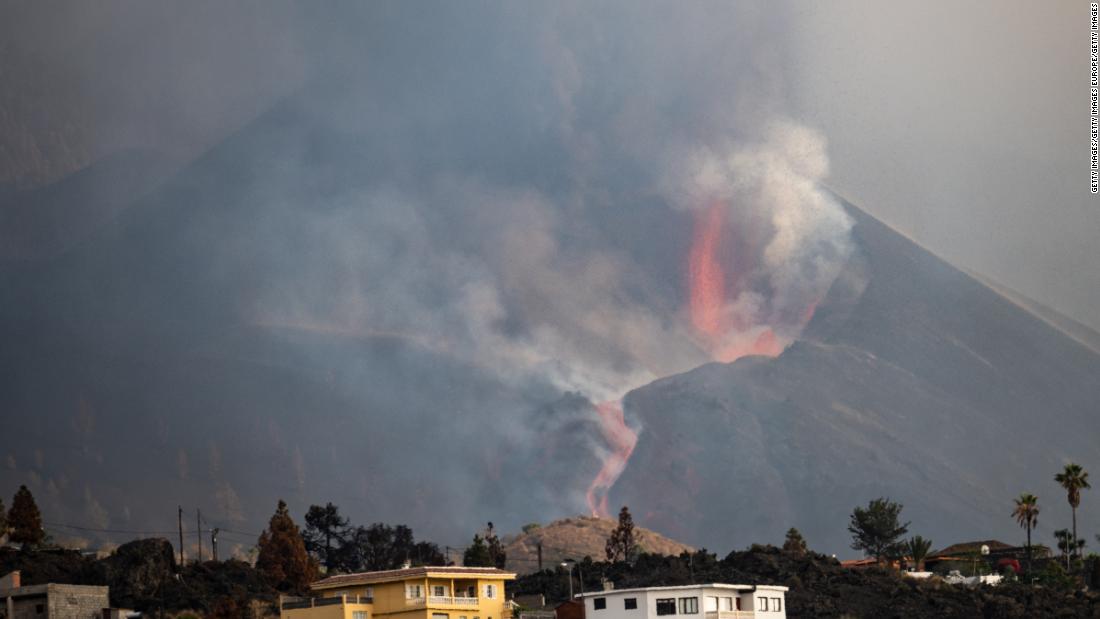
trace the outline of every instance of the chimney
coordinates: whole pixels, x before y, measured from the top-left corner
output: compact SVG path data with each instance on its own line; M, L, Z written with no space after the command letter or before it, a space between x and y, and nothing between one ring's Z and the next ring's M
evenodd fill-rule
M0 589L13 589L21 587L21 571L15 570L0 578Z
M614 582L606 578L601 579L603 591L610 591L614 590Z
M406 560L401 564L401 569L410 569L411 567L411 562L410 560Z

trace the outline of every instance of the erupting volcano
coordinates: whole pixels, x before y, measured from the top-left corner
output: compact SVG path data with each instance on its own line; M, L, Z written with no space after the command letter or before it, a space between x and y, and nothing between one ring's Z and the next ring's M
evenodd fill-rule
M715 360L728 363L747 355L779 356L784 347L771 327L754 325L733 311L727 291L727 274L723 265L724 243L728 235L725 224L727 205L715 199L706 210L697 211L695 215L693 239L688 261L689 306L691 322L704 346Z
M692 324L699 333L710 338L721 338L729 328L725 311L726 299L725 272L720 260L725 210L725 204L715 200L708 209L696 213L693 240L689 256L690 313Z

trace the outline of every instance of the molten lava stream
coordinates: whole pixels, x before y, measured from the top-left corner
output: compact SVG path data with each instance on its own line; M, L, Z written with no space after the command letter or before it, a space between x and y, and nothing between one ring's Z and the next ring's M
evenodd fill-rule
M728 329L724 315L726 300L726 276L720 260L725 208L722 202L714 201L708 209L696 213L692 244L689 255L688 274L690 315L693 326L702 334L711 338L721 337Z
M621 401L613 400L597 404L596 408L600 421L600 428L605 440L611 448L611 453L605 458L600 470L591 483L586 493L587 504L593 516L609 517L607 494L627 464L637 441L637 434L626 425Z

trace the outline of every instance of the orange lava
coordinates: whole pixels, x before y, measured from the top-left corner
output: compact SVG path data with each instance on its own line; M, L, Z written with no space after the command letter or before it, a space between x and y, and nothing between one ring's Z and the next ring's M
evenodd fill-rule
M593 516L609 517L607 494L627 464L637 441L637 434L626 425L621 401L613 400L597 404L596 408L600 421L600 428L604 438L612 451L605 459L600 470L591 483L586 493L586 498L589 509Z
M730 363L744 356L757 355L775 357L783 352L784 347L771 328L764 328L754 340L748 341L735 341L716 347L712 354L715 360L725 363Z
M712 337L720 337L727 329L723 315L726 298L726 289L725 274L720 260L725 206L720 202L715 200L707 210L696 212L692 246L690 250L688 270L690 296L689 301L690 313L693 326L702 334Z

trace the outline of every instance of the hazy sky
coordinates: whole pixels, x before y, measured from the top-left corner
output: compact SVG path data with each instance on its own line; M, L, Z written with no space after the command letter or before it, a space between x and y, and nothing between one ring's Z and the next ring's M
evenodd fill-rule
M822 130L828 138L832 167L829 182L840 192L957 265L973 269L1096 328L1100 325L1100 203L1088 190L1088 3L1076 2L886 3L856 0L803 4L792 14L791 25L798 47L793 92L803 121Z
M729 63L733 55L765 76L773 74L791 115L824 133L831 162L828 185L958 265L989 276L1096 328L1100 325L1100 231L1096 199L1088 194L1087 145L1087 4L1067 2L882 3L869 0L836 0L810 4L742 3L735 12L720 10L701 33L697 25L657 27L614 9L596 11L602 30L636 40L639 62L659 66L666 50L693 46L712 51L732 40L725 58L700 55L699 62ZM154 3L119 1L103 4L8 3L1 50L9 59L3 96L6 166L0 181L49 181L121 148L152 148L183 160L195 156L303 82L319 65L360 62L332 42L391 35L368 27L394 10L380 3L350 9L362 19L358 26L341 25L340 10L329 14L281 3ZM558 86L568 88L568 73L549 56L547 68ZM501 21L523 20L523 9L515 6L499 11ZM559 34L566 47L573 35L565 25ZM774 37L778 43L764 46L754 39Z

